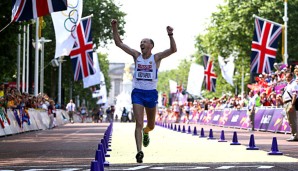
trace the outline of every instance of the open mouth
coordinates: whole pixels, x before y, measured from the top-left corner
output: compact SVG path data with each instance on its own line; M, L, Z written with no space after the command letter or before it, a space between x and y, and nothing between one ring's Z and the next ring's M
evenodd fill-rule
M144 50L146 48L142 45L140 46L141 50Z

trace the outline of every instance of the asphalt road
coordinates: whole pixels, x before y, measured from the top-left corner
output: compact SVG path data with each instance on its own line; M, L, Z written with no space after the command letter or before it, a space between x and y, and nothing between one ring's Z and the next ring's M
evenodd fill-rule
M110 156L105 159L110 162L110 167L105 167L105 170L202 170L239 170L244 171L249 170L272 170L276 171L291 170L298 170L298 142L287 142L286 139L290 136L281 133L259 132L260 131L250 132L246 130L213 126L189 124L184 127L190 126L192 131L196 127L199 135L201 128L204 128L206 137L212 128L214 137L217 139L221 136L221 131L224 130L225 138L228 142L220 142L185 133L174 131L164 127L158 126L150 134L151 141L149 146L143 149L145 155L143 164L137 164L134 157L136 152L134 138L134 123L114 123L113 127ZM0 171L8 171L20 170L24 171L61 170L65 171L90 170L90 163L95 157L95 153L102 138L109 124L107 123L77 123L73 124L68 124L49 130L43 130L31 132L4 137L0 137ZM277 138L279 151L284 154L280 156L270 156L267 154L271 149L273 136ZM254 134L256 146L261 150L254 151L246 150L249 140L251 134ZM234 132L237 132L238 141L242 145L234 146L230 145Z

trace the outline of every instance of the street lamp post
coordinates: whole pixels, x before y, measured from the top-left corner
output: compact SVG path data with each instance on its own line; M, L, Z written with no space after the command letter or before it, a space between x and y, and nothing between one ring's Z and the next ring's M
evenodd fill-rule
M36 26L35 41L36 45L35 46L35 64L34 79L34 96L37 96L38 94L38 77L39 73L38 75L39 67L39 55L38 42L38 38L39 22L39 18L37 18L36 21Z
M60 59L58 60L59 64L58 80L58 103L61 107L61 92L62 78L62 65L63 61L66 61L62 59L65 57L62 56L58 58Z
M41 52L40 67L41 67L40 74L40 92L43 96L44 90L44 43L51 42L51 40L48 40L43 37L40 37L42 38L38 41L41 43Z

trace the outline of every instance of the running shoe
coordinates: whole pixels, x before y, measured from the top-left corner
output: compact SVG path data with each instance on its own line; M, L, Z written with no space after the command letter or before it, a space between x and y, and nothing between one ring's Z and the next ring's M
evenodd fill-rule
M149 134L144 132L144 128L143 130L143 146L146 147L149 145L150 141Z
M136 156L137 163L143 163L143 161L144 153L141 151L139 151Z

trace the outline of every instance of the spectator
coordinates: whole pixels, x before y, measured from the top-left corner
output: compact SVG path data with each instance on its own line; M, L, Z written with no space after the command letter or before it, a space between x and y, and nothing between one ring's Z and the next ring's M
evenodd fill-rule
M284 90L283 97L282 96L283 100L284 106L288 120L289 124L291 128L291 137L286 141L298 141L297 126L297 118L296 109L295 105L297 100L297 95L298 87L296 81L294 81L292 73L286 73L285 77L288 84L287 85Z
M282 96L281 94L278 94L276 98L276 107L281 108L283 107L283 103Z
M260 91L257 91L254 96L255 100L255 106L258 107L259 107L263 104L261 102Z
M298 83L298 68L295 67L294 72L294 78Z
M74 123L73 116L74 113L76 108L76 105L74 104L72 99L71 98L68 104L67 103L66 109L69 115L69 121L72 123Z
M254 127L255 113L256 101L256 97L257 97L259 96L254 96L253 91L250 91L249 94L249 98L248 109L247 113L249 117L250 121L250 128L253 132L254 131Z
M5 93L4 89L5 87L3 83L0 85L0 99L2 96L3 98L5 94L4 91Z
M115 106L113 105L111 105L111 114L112 122L114 120L115 108Z
M49 128L50 129L54 128L55 126L56 128L56 118L55 105L53 99L52 101L51 99L50 104L48 108L48 114L50 119Z
M102 122L103 122L103 119L104 109L100 107L98 111L99 121Z
M262 106L271 106L271 105L268 99L266 92L262 92L260 97L260 101Z
M98 112L98 108L94 107L92 110L92 122L94 123L98 123L99 117Z
M84 123L84 121L87 115L87 109L84 103L83 103L81 107L80 108L80 113L82 120L81 122Z
M108 107L106 110L107 121L110 122L112 122L113 118L112 120L111 109L111 107Z
M11 94L8 94L7 97L7 108L9 109L13 109L17 108L16 100L14 98Z

